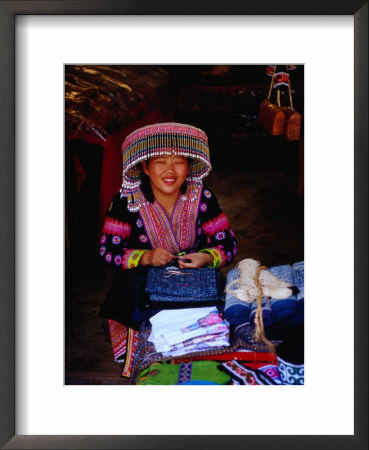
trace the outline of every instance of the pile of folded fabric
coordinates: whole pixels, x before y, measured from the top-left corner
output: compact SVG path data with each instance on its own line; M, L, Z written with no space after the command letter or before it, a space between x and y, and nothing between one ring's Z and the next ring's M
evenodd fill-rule
M289 266L289 264L272 267L267 271L279 279L287 282L296 288L296 293L285 299L280 299L263 297L262 304L262 314L265 327L269 327L275 322L285 322L290 326L296 326L303 325L304 321L304 262L302 261ZM242 300L231 293L226 293L225 301L224 316L228 323L236 326L246 322L254 323L257 302L249 303ZM228 286L233 282L233 289L238 289L237 280L240 280L240 269L234 268L228 272L226 285Z
M193 270L181 269L172 265L150 268L147 273L145 312L152 311L143 322L139 330L127 335L127 347L122 375L130 378L130 384L218 384L273 385L304 384L303 329L304 299L304 262L292 265L276 266L264 271L263 286L262 312L267 338L275 346L275 352L264 342L256 341L254 320L257 303L241 300L222 287L218 272L210 269ZM233 289L244 288L244 284L240 285L240 270L234 268L227 273L227 286L233 281ZM283 280L291 287L298 287L291 296L278 297L276 287L281 288L278 280ZM225 292L225 302L221 298ZM275 292L275 299L270 295Z
M281 299L270 297L262 297L262 314L267 336L273 342L277 344L276 351L279 379L273 378L272 382L260 372L261 367L251 367L249 363L233 360L223 364L223 369L232 376L233 384L273 384L300 385L304 384L304 260L293 264L274 266L266 270L275 277L288 283L295 288L292 296ZM236 334L242 332L244 340L252 340L257 301L249 302L240 299L236 290L240 288L241 274L237 267L230 270L227 275L224 313L224 317L231 328L231 333ZM232 290L227 290L228 286L232 286ZM233 289L236 294L231 294ZM265 366L262 371L269 367Z
M224 317L230 324L236 326L248 322L251 310L251 304L240 299L231 293L226 292L225 300ZM233 268L227 273L226 287L232 284L230 283L236 282L234 285L234 289L239 289L240 270L237 268Z
M176 356L165 356L156 350L154 344L149 341L152 330L151 326L142 325L138 344L131 367L132 371L131 383L136 384L247 384L282 384L281 378L278 367L277 354L271 352L265 344L252 341L252 327L248 322L234 329L229 338L229 346L215 347L209 350L188 353L184 349L184 354ZM277 340L272 343L278 344Z
M296 288L297 293L286 299L281 300L271 298L270 302L271 308L275 316L277 321L285 321L288 325L293 326L303 325L304 321L304 262L300 261L292 265L286 264L287 265L274 266L269 269L272 274L282 280L288 282Z
M172 357L185 354L213 349L217 347L229 346L229 327L223 319L221 315L215 307L201 307L197 308L191 308L167 310L162 310L157 314L150 318L151 327L151 333L148 340L154 344L156 351L161 353L165 356Z

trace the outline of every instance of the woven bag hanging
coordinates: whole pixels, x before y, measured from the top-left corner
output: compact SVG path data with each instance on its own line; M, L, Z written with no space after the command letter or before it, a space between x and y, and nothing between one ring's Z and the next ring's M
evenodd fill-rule
M284 132L284 138L288 141L296 141L300 139L301 121L301 114L293 108L291 85L290 78L288 78L289 99L290 105L289 107L282 107L286 117Z
M258 118L258 122L265 128L267 132L274 136L277 135L284 135L286 117L285 113L281 107L280 102L280 92L281 91L277 90L277 96L276 100L277 104L270 102L272 90L274 82L274 74L273 74L270 85L268 96L261 104L259 108Z

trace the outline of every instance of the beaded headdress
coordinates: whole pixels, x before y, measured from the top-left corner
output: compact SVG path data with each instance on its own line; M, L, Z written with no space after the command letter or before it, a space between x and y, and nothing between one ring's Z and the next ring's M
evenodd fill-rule
M190 125L177 123L159 123L143 127L136 130L127 136L122 145L123 161L123 170L121 196L128 197L128 209L131 211L136 211L140 208L139 197L141 178L143 172L141 162L150 158L163 155L169 155L173 154L189 158L189 174L186 181L190 185L199 186L203 178L207 176L211 170L211 165L209 152L208 139L205 133L200 129Z

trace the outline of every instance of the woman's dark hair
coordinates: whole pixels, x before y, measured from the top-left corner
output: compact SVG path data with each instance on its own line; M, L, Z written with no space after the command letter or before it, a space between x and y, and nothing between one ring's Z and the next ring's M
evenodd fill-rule
M151 203L153 203L155 199L152 190L149 176L144 173L141 176L141 190L143 193L147 201ZM187 191L188 187L187 180L185 180L180 189L181 194L185 194ZM192 177L191 170L191 163L192 159L188 158L189 167L190 169L189 175L190 179Z

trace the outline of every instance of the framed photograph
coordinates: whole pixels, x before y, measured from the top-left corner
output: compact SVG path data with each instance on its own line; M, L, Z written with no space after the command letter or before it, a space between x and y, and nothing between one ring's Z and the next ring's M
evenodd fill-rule
M366 1L278 2L268 1L188 2L64 1L0 1L1 103L1 237L2 241L0 318L1 322L0 445L9 448L367 448L367 327L367 265L368 95L368 5ZM76 372L68 371L66 338L64 324L67 315L65 299L65 194L66 135L64 115L64 81L66 65L136 65L228 68L246 65L258 67L281 63L302 65L304 74L305 196L305 245L307 305L305 311L305 348L306 374L304 386L259 387L225 386L150 386L111 386L118 383L84 383ZM91 363L81 354L81 366Z

